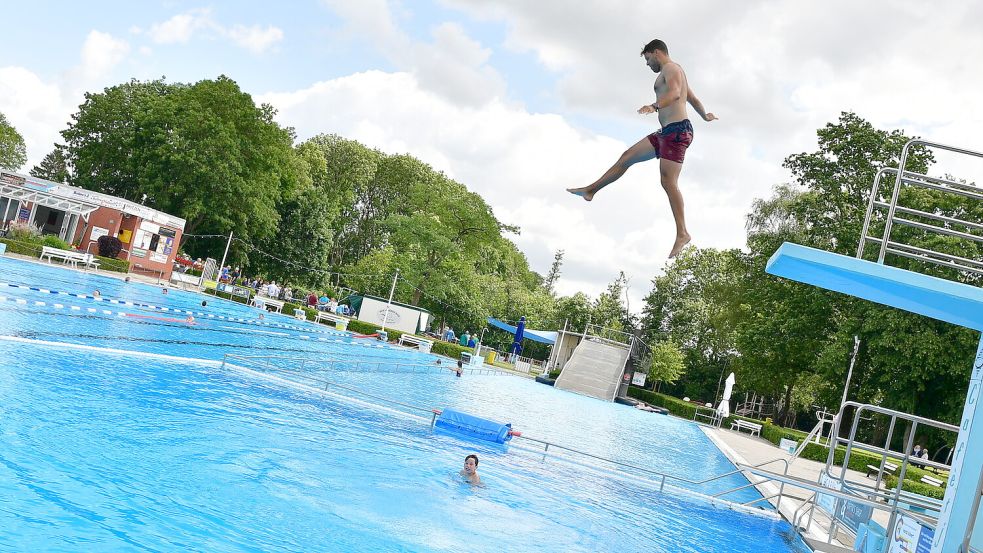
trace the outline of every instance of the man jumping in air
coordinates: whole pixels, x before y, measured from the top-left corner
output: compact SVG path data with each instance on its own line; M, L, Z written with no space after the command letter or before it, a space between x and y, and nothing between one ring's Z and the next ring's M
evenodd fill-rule
M623 153L617 162L595 182L587 187L566 189L571 193L581 196L589 202L599 190L620 178L632 164L660 158L661 183L667 194L676 225L676 238L669 257L674 257L689 243L691 238L686 228L683 199L678 187L678 180L686 150L693 139L693 128L687 116L686 102L707 122L718 119L714 114L706 112L702 104L689 86L683 69L669 57L668 48L663 41L656 39L645 45L641 54L652 71L659 74L654 85L657 101L638 109L639 114L657 113L662 129L642 139Z

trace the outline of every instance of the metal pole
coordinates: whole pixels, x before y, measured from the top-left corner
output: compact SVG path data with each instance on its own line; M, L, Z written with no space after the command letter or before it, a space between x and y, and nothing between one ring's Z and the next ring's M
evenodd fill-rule
M905 166L910 148L917 140L911 140L903 147L899 162L898 170L885 223L885 229L879 251L877 263L883 264L885 258L896 209L898 199L901 186L904 180Z
M874 206L876 201L877 193L882 177L891 168L882 168L876 173L870 196L864 222L861 233L858 247L856 257L861 259L864 251L867 235L869 228Z
M848 391L856 358L859 350L860 340L858 336L854 336L854 348L852 353L845 385L841 401L841 406L840 411L842 411L843 406L847 400Z
M7 197L6 207L5 208L3 214L3 218L2 223L6 224L7 220L7 215L10 209L11 201L12 201L12 197Z
M394 295L396 285L399 277L399 273L398 268L395 273L390 293L387 304L387 308L383 318L381 330L384 331L386 330L386 325L391 307L392 300Z
M227 256L231 243L233 236L233 231L230 231L229 239L228 239L226 248L225 249L219 269L219 279L221 278L222 270L224 267Z

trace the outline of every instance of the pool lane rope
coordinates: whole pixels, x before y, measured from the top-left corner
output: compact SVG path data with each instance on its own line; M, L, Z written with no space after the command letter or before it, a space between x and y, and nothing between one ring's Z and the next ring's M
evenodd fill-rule
M0 296L0 303L10 303L27 306L48 307L83 313L88 313L147 320L157 320L162 322L190 324L198 324L198 321L190 321L186 319L179 319L138 314L122 311L118 311L58 303L52 303L41 301ZM298 338L328 343L336 343L378 349L385 348L394 349L394 346L387 344L367 342L363 340L346 340L339 338L332 339L319 337L315 338L308 336L302 335ZM241 322L247 324L259 325L264 324L262 321L206 314L207 318L220 320Z
M269 326L312 333L336 335L344 335L339 331L334 331L327 329L314 329L304 328L294 325L223 316L204 312L181 309L116 299L97 297L87 294L59 291L11 283L0 282L0 288L7 288L22 289L54 295L62 295L81 299L85 299L130 307L136 307L155 310L160 312L190 315L197 317L224 320Z

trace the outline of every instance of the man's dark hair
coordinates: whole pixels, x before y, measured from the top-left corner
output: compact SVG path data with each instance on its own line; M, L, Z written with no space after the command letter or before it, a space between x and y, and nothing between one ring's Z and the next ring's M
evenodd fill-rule
M475 466L478 466L478 458L476 455L472 454L466 456L465 461L465 463L468 459L473 458L475 462Z
M652 53L657 50L661 51L667 55L669 52L666 43L658 39L654 39L644 46L641 55L643 55L646 53Z

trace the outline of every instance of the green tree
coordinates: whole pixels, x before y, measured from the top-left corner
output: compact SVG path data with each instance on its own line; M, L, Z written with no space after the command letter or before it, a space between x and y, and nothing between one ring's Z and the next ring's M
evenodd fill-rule
M9 122L4 114L0 113L0 169L17 170L26 162L26 146L23 138L20 134Z
M646 360L648 377L653 385L658 382L673 383L681 377L685 371L685 356L676 345L670 342L657 342L652 346L652 350Z
M55 182L64 183L68 183L72 180L67 160L65 156L64 146L56 144L53 150L44 157L40 164L33 167L30 173L33 176Z
M270 105L258 105L230 79L223 76L213 80L204 80L192 85L134 81L108 88L101 93L90 93L62 135L66 141L67 155L75 171L74 183L82 187L127 198L179 216L187 220L185 237L199 233L225 234L231 231L249 244L273 234L279 222L278 207L282 198L303 187L306 177L294 157L292 130L280 128L273 120L275 112ZM190 243L187 247L193 254L198 245ZM249 252L240 252L240 261L247 257Z
M797 387L806 386L815 399L835 408L838 403L855 333L863 340L849 397L955 422L962 399L949 401L952 391L964 389L975 345L972 333L930 319L770 276L763 273L766 261L785 240L851 255L855 253L874 174L880 167L896 167L902 146L910 139L900 131L880 131L853 113L843 113L838 121L819 130L819 150L790 156L785 163L797 180L794 186L778 186L772 198L756 202L748 219L749 251L737 318L740 380L760 392L777 395L786 412L793 407ZM900 205L945 216L980 217L979 205L914 187L903 188ZM908 227L895 229L892 240L978 258L983 252L976 244L961 244ZM889 257L888 262L899 267L972 282L973 277L903 258ZM924 174L932 160L931 153L916 147L907 168ZM871 235L877 235L883 220L875 217ZM923 401L932 392L945 400ZM825 385L816 386L815 374Z
M736 354L733 311L744 269L740 252L734 250L720 251L712 249L687 249L668 264L663 274L653 279L653 289L645 298L641 328L646 340L652 342L668 341L678 345L685 358L686 378L671 389L672 393L694 397L714 397L721 382L721 376L729 366Z
M553 262L548 273L544 280L544 285L549 292L554 292L554 287L556 282L560 276L564 254L564 250L560 249L555 253Z

